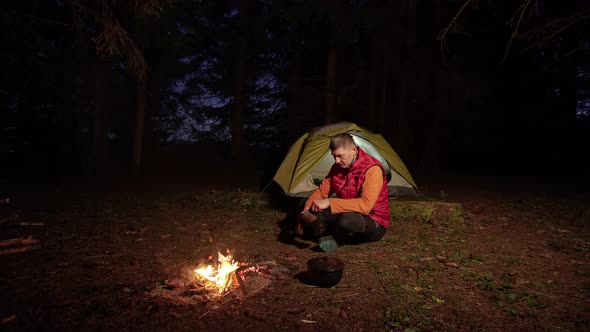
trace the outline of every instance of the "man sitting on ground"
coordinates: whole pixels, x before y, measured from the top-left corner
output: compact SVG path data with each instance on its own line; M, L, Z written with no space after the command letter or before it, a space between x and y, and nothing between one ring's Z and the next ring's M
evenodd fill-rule
M309 196L299 217L300 221L311 212L313 221L310 225L321 249L325 251L332 251L337 249L339 244L350 242L358 243L378 241L383 237L390 224L390 214L388 200L387 179L384 168L379 161L366 153L359 147L355 145L353 138L348 134L337 134L331 139L330 146L331 153L335 160L333 166L318 188Z

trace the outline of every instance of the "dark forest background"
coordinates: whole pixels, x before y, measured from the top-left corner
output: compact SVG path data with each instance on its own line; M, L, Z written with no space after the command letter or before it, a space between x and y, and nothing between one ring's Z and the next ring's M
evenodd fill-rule
M254 165L268 181L293 141L311 128L333 122L350 121L385 136L413 173L468 172L521 175L589 175L590 109L590 7L582 0L494 1L454 0L348 0L236 0L232 1L100 0L9 0L1 2L2 70L0 81L0 177L36 175L53 176L132 174L191 170L197 164L227 162L234 165Z

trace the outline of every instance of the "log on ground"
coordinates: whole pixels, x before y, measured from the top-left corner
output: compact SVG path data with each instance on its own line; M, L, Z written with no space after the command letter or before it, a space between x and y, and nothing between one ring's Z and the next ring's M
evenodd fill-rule
M390 200L389 202L392 220L399 222L408 222L415 221L433 224L454 224L463 222L463 212L462 205L458 203L439 202L431 201L416 201Z
M0 249L1 249L26 246L35 245L39 244L41 242L38 240L34 239L30 236L26 238L20 238L4 240L0 240Z
M32 251L40 248L42 246L38 245L27 245L25 246L17 247L2 249L0 249L0 256L3 255L7 255L21 253Z

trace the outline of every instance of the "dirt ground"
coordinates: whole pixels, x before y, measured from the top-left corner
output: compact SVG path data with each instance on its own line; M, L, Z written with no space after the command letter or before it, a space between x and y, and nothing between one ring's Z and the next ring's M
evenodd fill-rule
M391 228L380 242L345 246L330 254L319 252L313 242L295 239L286 234L284 221L290 211L282 200L248 187L217 186L201 179L146 181L134 184L92 185L81 180L59 185L29 185L8 189L12 205L0 209L2 218L17 218L21 222L42 222L45 226L4 225L0 230L0 240L30 236L41 241L41 248L27 253L0 256L0 330L13 331L226 331L231 330L378 331L590 331L590 203L588 193L531 179L441 177L417 179L425 199L462 203L464 222L456 223L401 220L394 215ZM244 288L233 278L221 296L195 277L193 270L211 256L229 249L241 265L258 264L264 271L244 273ZM325 254L345 262L341 283L332 288L320 288L305 284L299 279L309 259Z

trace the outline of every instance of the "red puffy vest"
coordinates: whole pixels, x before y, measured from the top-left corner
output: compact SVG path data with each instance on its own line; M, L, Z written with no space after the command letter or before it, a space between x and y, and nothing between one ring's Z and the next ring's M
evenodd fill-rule
M361 194L361 189L365 179L365 174L369 167L376 165L380 167L383 173L383 184L381 188L376 202L372 210L368 215L385 228L389 228L390 222L390 213L388 199L387 178L383 166L378 160L367 154L359 147L357 147L358 153L357 159L350 168L346 169L340 168L335 164L331 169L328 175L331 179L330 191L329 196L336 193L336 197L346 199L360 198Z

